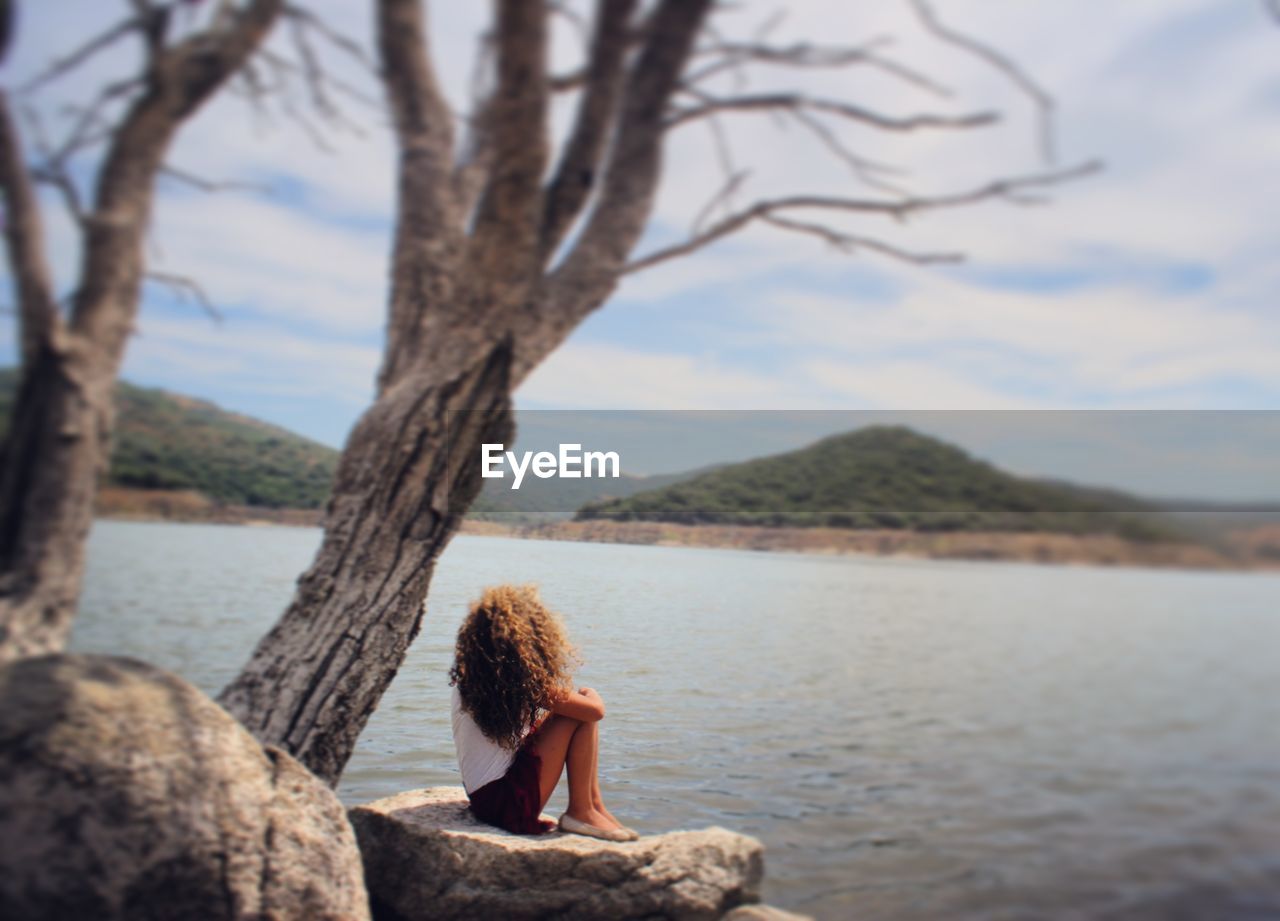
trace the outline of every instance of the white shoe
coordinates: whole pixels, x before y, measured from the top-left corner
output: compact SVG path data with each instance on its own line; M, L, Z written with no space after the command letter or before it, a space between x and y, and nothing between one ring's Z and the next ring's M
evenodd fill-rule
M608 829L588 824L577 819L566 813L560 817L558 825L562 831L615 842L623 842L637 840L639 834L629 829Z

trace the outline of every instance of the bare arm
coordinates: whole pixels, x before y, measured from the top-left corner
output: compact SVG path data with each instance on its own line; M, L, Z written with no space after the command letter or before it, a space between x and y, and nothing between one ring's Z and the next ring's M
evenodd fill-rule
M585 686L576 691L568 691L550 707L552 713L563 715L584 722L596 722L602 720L606 714L603 700L594 689Z

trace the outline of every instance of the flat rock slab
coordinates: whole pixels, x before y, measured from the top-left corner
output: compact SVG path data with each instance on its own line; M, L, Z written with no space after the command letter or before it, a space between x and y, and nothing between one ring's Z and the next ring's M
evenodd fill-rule
M563 918L568 919L716 919L737 906L756 902L763 873L763 845L756 839L717 827L642 837L637 841L620 843L555 832L535 837L511 834L477 821L470 812L465 792L457 786L412 790L352 808L349 812L363 858L366 883L378 917L407 921L493 917L513 919Z

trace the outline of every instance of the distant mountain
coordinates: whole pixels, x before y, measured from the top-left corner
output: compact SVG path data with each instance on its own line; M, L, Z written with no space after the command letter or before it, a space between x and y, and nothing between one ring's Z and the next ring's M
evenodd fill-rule
M337 450L261 420L222 409L213 403L157 388L143 388L121 380L116 389L118 416L107 485L154 490L195 490L220 503L277 508L320 509L326 504L339 455ZM527 517L534 513L556 512L567 518L583 504L665 486L702 471L651 477L624 476L617 479L526 479L519 491L508 489L508 481L489 481L470 513L476 517ZM16 369L0 369L0 438L6 432L17 385Z
M259 419L227 411L209 402L155 388L142 388L121 380L116 389L117 420L107 485L147 489L194 490L223 503L280 508L320 508L326 503L339 454L336 450ZM17 380L15 369L0 369L0 431L7 431Z
M927 531L1001 530L1118 534L1135 539L1173 539L1182 537L1176 526L1146 514L1156 510L1145 502L1122 493L1017 477L973 458L959 448L903 427L876 426L830 437L797 451L729 465L667 487L583 507L578 519L642 520L697 524L741 524L814 527L905 529Z
M876 427L827 438L807 448L782 455L668 475L601 479L526 479L519 492L508 489L506 480L491 480L470 511L471 516L504 520L568 517L677 522L951 530L1035 530L1081 533L1115 533L1137 538L1164 539L1190 533L1209 538L1239 526L1280 522L1280 509L1189 502L1158 505L1115 491L1016 477L974 459L955 447L904 428ZM223 409L208 401L121 381L116 392L118 411L115 444L106 485L145 490L193 490L220 504L282 509L321 509L327 501L340 452L275 425ZM18 375L13 368L0 369L0 438L7 429Z
M509 479L488 481L471 509L470 516L508 521L521 519L570 518L583 506L630 496L640 492L660 489L694 477L714 468L707 467L679 473L645 476L623 474L619 478L539 479L531 476L525 478L519 490L509 489Z

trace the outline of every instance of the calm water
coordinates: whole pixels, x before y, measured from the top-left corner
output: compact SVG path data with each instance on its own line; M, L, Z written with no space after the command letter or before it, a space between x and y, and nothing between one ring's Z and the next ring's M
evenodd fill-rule
M643 833L717 824L757 836L766 843L766 901L825 918L948 918L1263 919L1280 915L1280 576L838 558L460 537L438 566L422 636L370 724L339 792L351 804L415 786L458 783L449 726L447 677L452 637L469 598L498 581L535 581L566 621L586 660L578 679L600 689L608 705L601 760L606 801ZM285 605L319 542L319 530L97 521L91 536L87 584L74 649L135 655L175 671L216 694Z

